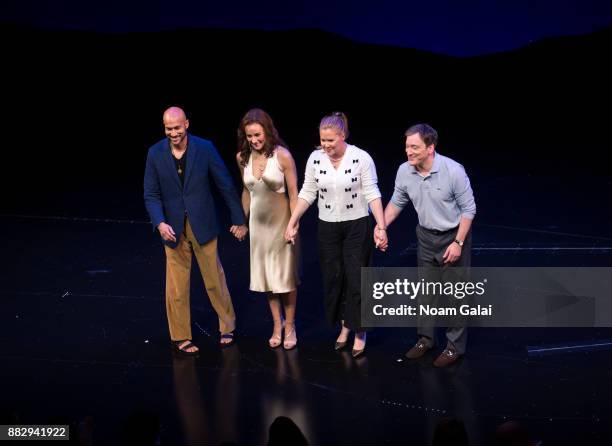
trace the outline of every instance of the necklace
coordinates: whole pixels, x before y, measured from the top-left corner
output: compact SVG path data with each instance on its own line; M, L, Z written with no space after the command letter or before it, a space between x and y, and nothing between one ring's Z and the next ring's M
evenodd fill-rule
M176 149L172 148L172 153L173 157L177 160L177 171L180 176L183 172L183 167L184 161L186 154L186 147L184 150L181 157L180 158L175 155Z
M264 155L260 155L257 159L253 159L253 164L258 172L258 176L261 178L265 169L267 165L268 158Z
M342 155L336 158L334 158L329 155L328 156L328 157L334 168L337 168L342 160L346 153L346 147L345 145Z
M331 163L334 168L337 168L341 162L344 156L345 155L340 156L342 157L336 158L329 157L329 159Z

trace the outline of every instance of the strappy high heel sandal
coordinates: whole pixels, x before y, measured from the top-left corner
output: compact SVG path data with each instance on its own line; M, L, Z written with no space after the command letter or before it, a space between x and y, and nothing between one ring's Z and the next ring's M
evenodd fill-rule
M268 342L270 347L272 348L276 348L280 346L282 342L282 334L284 327L285 323L283 319L279 320L281 321L274 320L275 327L277 323L280 323L281 328L278 334L274 333L271 337Z
M296 347L297 343L297 337L295 325L295 321L286 321L285 326L285 337L284 341L283 346L285 350L290 350ZM289 332L287 332L287 327L290 327Z

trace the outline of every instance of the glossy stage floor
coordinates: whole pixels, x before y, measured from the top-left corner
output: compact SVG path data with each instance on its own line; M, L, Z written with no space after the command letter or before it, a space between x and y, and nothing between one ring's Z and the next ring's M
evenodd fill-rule
M269 424L279 415L291 417L313 445L430 445L434 427L441 417L458 417L464 422L472 445L488 444L495 427L509 419L521 421L544 445L575 444L609 444L612 401L611 329L471 329L467 356L447 370L432 367L435 352L414 363L402 357L416 339L413 329L377 329L369 335L365 357L354 361L348 352L334 352L332 346L337 332L323 323L321 285L314 244L304 243L304 280L298 296L298 348L290 352L266 347L272 324L264 296L248 292L248 243L240 244L227 234L220 236L221 255L236 308L238 325L236 346L222 350L217 348L216 320L197 274L192 279L192 308L194 339L201 349L199 358L176 358L170 352L164 304L164 256L158 240L144 221L3 215L1 228L5 236L1 294L2 422L39 423L62 420L87 424L95 445L118 445L123 423L134 411L145 410L159 418L161 445L216 445L225 441L245 445L266 444ZM476 224L473 264L490 266L507 265L608 265L612 246L611 238L526 228ZM388 254L375 256L379 265L415 265L413 226L393 227L390 235L393 246ZM314 218L312 210L302 229L304 239L314 237Z

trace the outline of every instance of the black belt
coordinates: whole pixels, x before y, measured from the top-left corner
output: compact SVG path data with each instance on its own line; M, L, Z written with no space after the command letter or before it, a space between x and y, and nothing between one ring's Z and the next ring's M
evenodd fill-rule
M436 235L443 235L448 234L454 231L457 231L458 227L458 226L455 227L448 230L443 231L434 229L429 229L419 225L419 226L423 231Z

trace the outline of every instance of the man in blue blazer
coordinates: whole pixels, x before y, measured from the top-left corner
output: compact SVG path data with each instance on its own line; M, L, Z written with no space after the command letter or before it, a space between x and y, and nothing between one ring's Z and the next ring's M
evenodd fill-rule
M154 230L158 230L163 240L166 256L166 307L171 339L177 352L190 355L197 355L198 349L192 342L190 314L190 276L193 251L196 257L211 304L219 316L220 346L232 345L235 316L231 298L217 250L218 223L210 183L212 178L230 210L232 225L230 231L240 240L244 239L247 231L242 208L229 173L219 154L212 143L188 133L189 122L183 110L177 107L171 107L164 112L163 119L166 138L149 148L144 179L144 199Z

